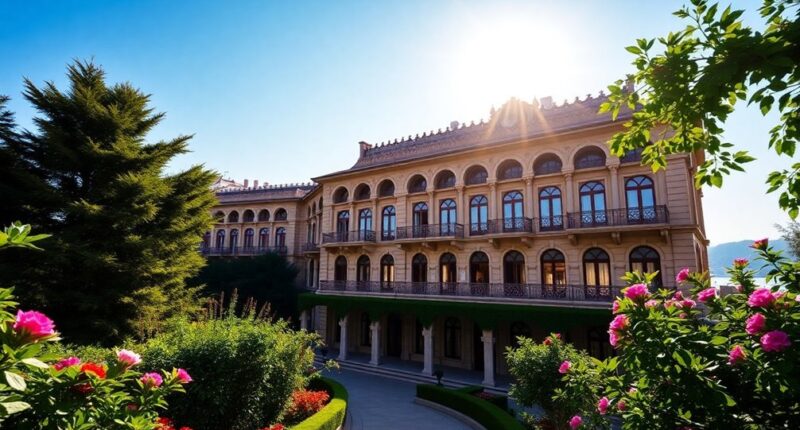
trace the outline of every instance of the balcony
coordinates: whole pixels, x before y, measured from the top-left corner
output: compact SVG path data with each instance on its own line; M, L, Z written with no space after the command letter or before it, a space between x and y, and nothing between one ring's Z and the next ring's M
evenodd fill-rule
M248 256L261 255L269 253L276 253L281 255L285 255L289 252L286 246L280 246L276 247L207 247L205 248L201 247L200 252L206 256Z
M366 281L327 281L323 280L319 282L319 292L343 292L355 294L398 296L406 296L410 298L449 297L456 299L487 299L495 301L514 301L525 302L548 301L564 302L601 303L610 304L619 294L622 287L614 286L560 285L493 283L451 283L429 282L388 282Z
M419 239L430 238L464 238L464 228L462 224L449 223L451 224L432 224L412 226L402 227L398 227L395 234L395 238L399 240L404 239L421 238ZM391 239L382 239L383 240L393 240Z
M321 250L320 249L318 244L313 242L309 242L302 245L302 252L305 253L317 253Z
M514 233L529 233L533 232L533 220L530 218L510 218L506 219L490 220L485 223L476 223L470 224L470 236L477 236L491 234Z
M638 208L616 209L588 212L568 213L568 228L572 229L577 228L590 228L612 226L659 224L664 224L669 222L669 213L665 205Z
M328 233L323 234L322 244L346 243L367 242L375 242L376 238L375 230L358 230L356 231Z

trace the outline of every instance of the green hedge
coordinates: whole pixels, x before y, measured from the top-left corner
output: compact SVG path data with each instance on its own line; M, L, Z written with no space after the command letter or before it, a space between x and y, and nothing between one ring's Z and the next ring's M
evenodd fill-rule
M329 378L322 377L312 381L309 385L309 389L324 390L331 394L331 399L329 403L318 412L305 420L292 427L292 430L335 430L343 424L346 413L348 394L345 388L339 383Z
M523 425L516 420L512 416L496 405L476 397L472 394L467 393L466 389L456 390L449 389L435 385L421 384L416 387L417 397L426 400L436 403L457 411L473 419L482 425L488 430L524 430Z
M504 411L508 413L508 398L509 397L497 394L492 394L491 399L481 399L496 405ZM468 386L456 389L456 391L472 395L476 395L476 394L484 391L484 388L481 386L473 385Z

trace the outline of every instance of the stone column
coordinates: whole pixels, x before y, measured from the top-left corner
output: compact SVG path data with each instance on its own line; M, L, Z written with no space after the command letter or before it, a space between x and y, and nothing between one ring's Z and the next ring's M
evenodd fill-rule
M370 323L371 337L371 355L370 364L373 366L378 366L380 363L380 332L381 330L380 321L374 321Z
M536 197L533 192L533 177L525 178L525 183L526 187L524 200L525 204L525 216L531 218L535 218L534 208L535 206Z
M457 207L457 223L463 224L465 226L465 230L468 223L467 219L465 215L464 190L464 186L456 186L457 194L457 201L456 199Z
M438 218L438 208L436 204L434 191L428 191L429 207L429 217L428 224L438 224L439 219Z
M610 174L611 201L611 209L620 209L620 195L618 187L618 165L612 165L608 167Z
M300 322L301 330L308 330L308 312L307 310L303 310L300 314Z
M340 319L338 323L341 328L340 333L339 347L339 351L338 360L342 361L347 359L347 340L348 342L347 328L348 316L346 315Z
M497 219L497 209L498 203L497 201L496 182L492 182L494 181L488 183L490 189L489 204L488 210L489 214L489 219L493 220Z
M431 325L422 329L423 342L424 346L424 365L422 373L427 376L433 376L433 334L432 330L433 326Z
M483 343L484 361L484 376L482 384L488 386L495 386L494 369L494 339L492 330L483 330L481 339Z
M564 207L563 209L566 213L575 212L574 203L574 197L573 183L572 172L564 173L565 185L565 195L566 199L564 203Z

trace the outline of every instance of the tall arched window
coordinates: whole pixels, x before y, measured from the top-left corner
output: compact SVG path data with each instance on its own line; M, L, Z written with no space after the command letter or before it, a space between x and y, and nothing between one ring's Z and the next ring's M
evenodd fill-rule
M265 209L263 209L259 211L258 216L258 221L261 222L265 222L269 221L270 215L269 211Z
M445 357L453 359L461 359L461 324L459 319L452 317L450 317L445 320Z
M655 200L653 180L646 176L636 176L627 179L625 183L627 210L627 219L629 223L638 223L651 221L656 219Z
M581 185L580 190L580 204L581 210L580 227L590 227L598 225L604 225L608 222L605 203L605 189L603 183L596 181L591 181Z
M267 228L261 228L259 231L258 248L262 250L268 248L269 240L269 229Z
M249 210L245 210L243 214L243 222L253 222L255 217L255 215L253 211L248 209Z
M497 176L498 180L504 180L520 178L522 177L523 170L521 164L515 160L507 160L499 165L497 172Z
M516 349L519 345L519 338L531 338L531 330L529 326L525 323L520 321L516 321L511 324L510 328L511 340L511 346Z
M465 176L465 184L470 185L483 184L487 182L488 178L488 174L485 168L481 166L472 166L466 171Z
M472 254L470 258L470 282L475 283L482 284L490 282L489 273L489 258L484 252L478 251Z
M218 230L217 232L215 246L218 250L222 250L224 248L225 236L225 231L223 230Z
M210 247L211 243L211 234L210 232L206 232L203 236L202 241L202 249L206 250Z
M534 166L534 174L538 176L543 175L557 173L561 172L562 168L562 163L560 158L554 154L544 154L536 159Z
M234 223L239 222L239 213L236 211L232 211L228 216L228 222L230 223Z
M238 238L239 234L238 229L234 229L230 231L229 248L231 252L236 252L236 251L238 247Z
M565 258L563 253L555 249L549 249L542 254L541 261L542 284L547 285L565 285L567 280L566 277Z
M354 200L366 200L370 199L371 195L371 191L369 185L365 184L361 184L356 187L354 194Z
M362 312L360 319L360 346L371 346L371 331L370 326L371 322L369 316L366 312Z
M225 216L224 212L220 211L216 211L213 217L215 223L223 223L225 220Z
M476 195L470 201L470 235L477 235L486 234L488 231L488 199L482 195Z
M382 215L382 229L381 234L382 240L394 240L396 237L396 212L394 206L387 206L383 208Z
M440 217L439 224L440 222L440 233L443 235L448 235L455 234L457 220L456 219L456 204L454 200L450 199L440 201L440 209L439 213Z
M525 261L524 257L520 252L514 251L510 251L505 254L503 261L504 283L509 284L525 284Z
M427 259L425 255L421 254L416 254L412 259L412 282L427 282Z
M361 255L357 261L357 273L356 280L360 282L366 282L370 280L370 258L366 255Z
M448 170L446 170L437 174L435 181L435 189L442 189L451 188L455 187L456 178L453 172Z
M285 247L286 245L286 229L282 227L276 229L275 236L275 244L276 248L280 249Z
M387 254L382 257L380 263L380 268L381 284L382 288L391 288L391 284L395 281L395 277L394 258L390 255Z
M610 261L609 255L603 250L599 248L591 248L585 252L583 257L584 273L584 285L593 286L607 286L611 285Z
M334 193L333 198L333 202L336 203L343 203L347 201L349 197L349 194L347 189L343 187L339 187Z
M544 231L559 230L563 230L563 218L561 192L560 189L554 186L549 186L540 190L539 194L540 212L540 230Z
M381 182L379 186L378 191L379 197L389 197L394 195L395 191L395 186L392 181L387 179Z
M284 208L279 208L275 213L275 221L286 221L287 219L287 212Z
M415 175L408 181L408 193L417 193L426 191L427 187L427 180L421 175Z
M369 209L363 209L359 211L359 230L360 236L359 240L365 240L366 235L368 231L372 231L372 211Z
M525 231L525 222L523 208L523 195L518 191L512 191L506 193L503 198L503 232L516 232Z
M337 214L337 223L336 228L337 238L340 242L346 240L347 234L349 230L349 224L350 212L347 210L341 211Z
M244 235L244 239L243 246L245 250L250 250L253 248L254 244L254 230L251 228L249 228L245 230Z
M451 253L445 253L441 255L439 262L439 281L442 283L453 283L457 282L457 277L456 272L457 268L456 261L456 257Z
M594 146L590 146L582 149L575 155L574 164L575 169L582 169L605 166L606 160L606 156L604 151L598 147Z
M653 282L653 287L658 288L662 285L661 269L660 264L660 257L657 251L650 247L646 246L639 246L632 250L629 257L630 272L651 273L660 272Z
M342 256L338 256L335 261L334 270L334 280L337 281L343 282L347 280L347 261L346 257Z
M411 237L426 237L428 230L428 207L427 203L423 202L419 202L414 205L412 214L413 236Z

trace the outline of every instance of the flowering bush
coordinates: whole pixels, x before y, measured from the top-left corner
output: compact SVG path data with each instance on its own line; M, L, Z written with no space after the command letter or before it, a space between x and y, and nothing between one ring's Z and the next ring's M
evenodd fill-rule
M627 274L626 279L631 285L614 305L616 315L608 330L612 344L617 348L618 356L590 366L579 363L563 376L563 388L556 392L555 401L569 404L575 396L587 396L591 404L578 405L570 412L575 416L567 421L572 428L610 427L609 415L622 416L624 429L645 428L653 429L724 428L748 429L765 428L796 428L800 422L800 354L796 345L800 338L800 264L790 261L768 246L766 238L751 245L759 254L758 260L770 269L767 282L775 287L756 286L749 261L737 259L728 273L738 288L727 295L710 286L707 274L681 272L676 280L684 289L680 291L643 292L640 286L649 284L655 275ZM583 382L587 378L603 381L592 386L588 396ZM551 368L556 373L559 364L552 363Z
M315 391L303 389L292 392L290 407L287 409L285 421L290 423L299 422L319 411L328 402L330 395L325 391Z

